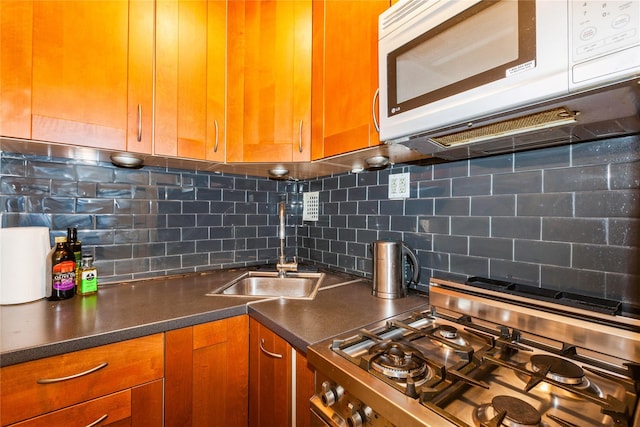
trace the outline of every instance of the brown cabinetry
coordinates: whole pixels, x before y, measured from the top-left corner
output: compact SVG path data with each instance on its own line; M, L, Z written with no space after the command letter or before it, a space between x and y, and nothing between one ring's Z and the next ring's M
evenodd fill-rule
M165 411L165 426L248 426L247 404L248 376L248 317L244 315L167 332L166 338Z
M377 27L379 15L391 5L389 0L326 0L313 2L313 116L313 159L323 158L380 144L374 121L373 114L377 114L377 105L374 99L378 85Z
M228 23L228 103L227 162L293 162L310 160L311 106L311 65L312 5L310 0L245 1L235 0L229 2Z
M151 153L153 45L153 0L131 0L122 2L104 1L2 1L2 82L0 86L2 97L2 106L0 119L2 135L111 149Z
M164 365L164 338L162 334L149 336L0 368L0 384L2 389L1 410L1 422L2 426L20 422L25 426L64 425L72 422L77 425L88 425L104 417L103 424L142 426L162 426L162 381Z
M226 49L226 0L156 0L156 70L155 131L154 154L186 158L225 161L225 91Z
M250 319L249 357L250 363L250 380L249 407L250 423L251 427L286 426L294 426L301 427L310 425L309 414L309 400L313 393L313 372L307 365L305 356L292 349L291 345L272 331L254 319Z

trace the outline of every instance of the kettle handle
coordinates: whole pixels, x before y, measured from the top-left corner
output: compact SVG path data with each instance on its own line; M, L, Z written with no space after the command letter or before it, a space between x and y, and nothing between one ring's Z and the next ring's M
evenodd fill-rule
M410 283L417 284L419 279L421 265L415 253L403 242L402 245L402 249L403 255L407 255L411 261L413 265L413 275Z

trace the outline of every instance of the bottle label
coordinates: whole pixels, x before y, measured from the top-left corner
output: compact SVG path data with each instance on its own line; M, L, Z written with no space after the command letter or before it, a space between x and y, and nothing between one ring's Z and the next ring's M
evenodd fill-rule
M60 263L53 266L52 273L52 287L57 290L64 291L74 288L75 284L75 261L64 261Z
M92 293L97 291L97 268L89 268L87 269L83 269L81 275L81 279L80 284L79 293L82 294Z

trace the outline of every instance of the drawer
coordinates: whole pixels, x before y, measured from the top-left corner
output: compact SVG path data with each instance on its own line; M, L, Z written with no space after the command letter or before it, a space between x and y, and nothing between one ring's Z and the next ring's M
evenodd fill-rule
M127 390L79 404L21 422L12 425L11 427L38 427L63 426L105 426L131 417L131 390Z
M1 408L1 425L9 424L122 390L163 377L164 367L164 334L149 336L51 357L2 368L0 372L0 387L2 391Z

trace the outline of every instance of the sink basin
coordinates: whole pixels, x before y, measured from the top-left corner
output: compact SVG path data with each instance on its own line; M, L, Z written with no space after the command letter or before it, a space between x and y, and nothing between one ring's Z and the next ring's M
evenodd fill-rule
M207 294L209 295L245 296L250 297L279 297L293 299L313 299L315 296L324 277L324 273L289 273L284 277L278 277L278 272L246 272L220 288Z

